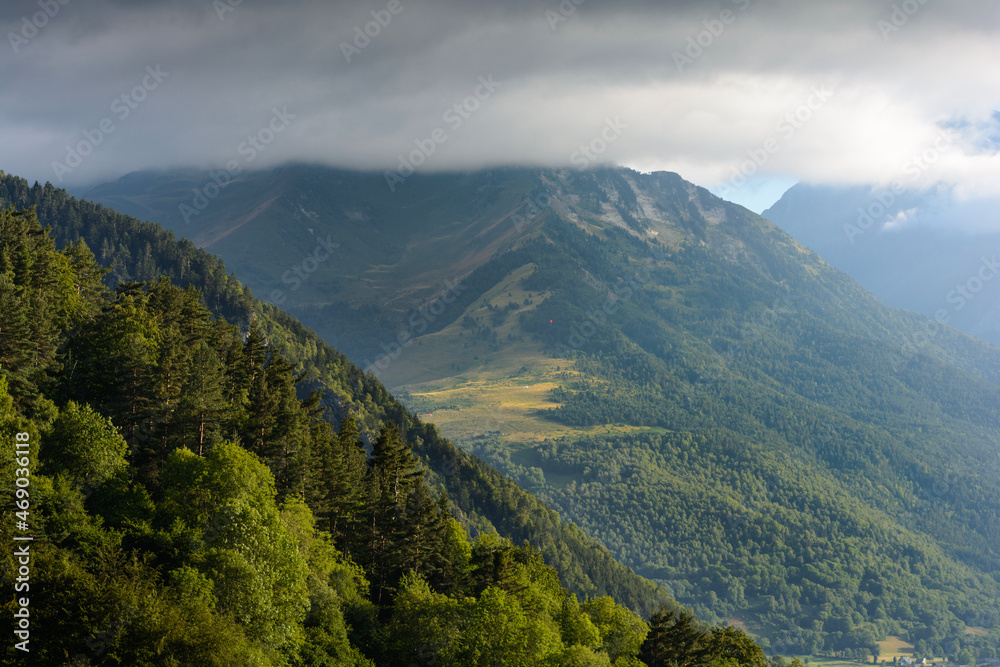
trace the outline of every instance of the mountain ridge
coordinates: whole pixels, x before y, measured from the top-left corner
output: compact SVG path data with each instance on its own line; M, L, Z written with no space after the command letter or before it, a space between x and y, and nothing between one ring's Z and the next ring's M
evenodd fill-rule
M992 200L976 204L964 203L946 190L895 189L864 186L846 187L826 187L802 183L793 187L763 214L807 246L826 256L831 263L877 294L885 303L919 312L995 344L1000 343L996 302L996 254L991 250L1000 246L1000 235L980 229L996 207Z

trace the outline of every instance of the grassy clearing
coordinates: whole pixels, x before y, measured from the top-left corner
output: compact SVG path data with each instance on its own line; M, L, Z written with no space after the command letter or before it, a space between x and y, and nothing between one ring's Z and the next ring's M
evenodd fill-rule
M860 664L865 664L854 661L820 656L795 656L804 663L808 660L810 667L814 666L831 667L856 667Z
M912 644L908 643L896 636L889 636L883 641L879 642L880 652L879 661L886 660L891 661L895 658L899 658L905 656L912 656L914 647Z
M894 659L898 659L905 656L912 656L914 646L896 636L890 636L879 643L880 651L878 660L880 665L884 664L891 665ZM872 664L870 659L862 662L824 656L806 655L793 656L805 664L808 660L809 667L856 667L862 664ZM935 659L931 662L944 662L944 659Z
M496 434L512 449L512 456L547 438L621 434L642 429L626 426L568 427L545 418L539 412L559 406L550 399L552 390L573 380L578 374L571 361L546 355L542 346L524 337L517 325L519 314L537 307L548 295L521 289L522 281L534 271L534 265L527 265L514 271L465 310L461 316L440 331L419 337L406 347L379 376L394 394L401 396L423 418L437 425L445 436L459 443L484 434ZM461 323L467 315L481 324L488 324L496 334L499 345L494 346L483 340L478 340ZM512 301L518 308L507 313L502 323L493 325L491 306L504 309ZM558 480L559 485L571 480Z
M502 441L516 446L539 442L546 438L581 437L592 435L608 435L636 431L637 427L606 425L584 428L566 426L544 418L537 411L558 407L550 398L551 391L558 386L565 371L556 369L557 365L566 363L560 360L546 360L533 364L530 370L512 377L490 377L490 368L458 377L444 378L425 383L393 387L394 392L407 391L407 405L419 412L421 417L436 424L448 438L462 440L489 433L498 434Z

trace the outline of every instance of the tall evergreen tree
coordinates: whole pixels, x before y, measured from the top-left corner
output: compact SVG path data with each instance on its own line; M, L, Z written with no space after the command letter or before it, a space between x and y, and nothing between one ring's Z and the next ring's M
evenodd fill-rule
M121 429L132 452L134 463L145 480L154 479L167 454L166 443L148 437L154 424L159 425L161 415L157 392L158 379L156 370L160 359L162 332L156 319L146 306L146 294L140 285L130 283L119 286L115 299L105 307L97 317L85 324L69 344L68 359L72 362L63 380L67 396L82 402L89 402Z
M431 494L426 484L421 481L408 495L405 510L405 523L407 530L401 567L405 570L411 570L423 577L433 586L440 589L444 583L445 575L449 569L446 554L446 544L450 531L450 514L448 510L446 497L442 495L435 499Z
M179 443L197 452L199 457L221 440L220 430L225 413L226 403L223 393L224 375L224 368L217 355L205 341L201 341L191 355L185 381L178 406L176 419L181 439Z
M350 553L353 546L350 536L357 534L357 528L361 525L360 514L362 510L366 456L354 416L348 416L341 423L338 433L330 439L323 451L322 465L323 477L320 493L322 498L322 516L331 535L339 546Z
M102 299L104 291L100 281L102 273L84 244L74 244L65 254L57 251L53 239L39 225L34 207L25 211L0 210L0 352L0 357L12 389L22 407L31 413L47 383L60 366L58 351L63 332L76 326L85 316L94 312Z
M649 623L650 629L640 653L640 659L649 667L684 667L701 664L707 660L711 654L709 633L701 627L696 618L685 610L678 611L661 608L651 616Z
M408 493L422 476L423 472L415 456L402 438L398 424L391 422L387 422L383 424L372 450L371 474L376 486L379 497L393 507L393 518L397 517L394 510L402 505Z
M408 533L408 528L405 523L405 502L411 490L422 481L423 472L411 450L403 440L398 425L393 422L385 422L372 448L372 460L365 480L367 496L366 519L367 544L366 555L366 568L372 584L373 600L377 605L387 601L395 582L402 573L401 550Z

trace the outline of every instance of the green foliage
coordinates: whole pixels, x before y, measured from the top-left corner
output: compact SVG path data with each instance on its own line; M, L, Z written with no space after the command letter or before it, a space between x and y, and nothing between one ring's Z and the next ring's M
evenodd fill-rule
M691 614L685 611L659 610L649 620L650 630L641 648L640 659L650 667L657 667L698 665L709 662L711 654L709 634Z
M46 446L41 450L48 475L64 474L73 476L85 489L93 490L109 480L125 473L128 467L128 448L124 440L109 419L103 417L88 406L69 401L53 423L45 438Z
M8 442L19 429L31 435L30 457L43 465L32 472L32 527L47 538L33 544L31 664L304 665L395 665L401 659L449 665L611 665L605 637L643 622L622 608L604 609L600 626L561 583L540 552L487 533L470 545L465 531L414 451L446 447L439 437L393 405L376 439L368 461L356 420L343 419L338 433L323 419L322 393L298 397L295 387L301 376L269 340L251 326L244 338L237 328L210 317L195 293L162 282L121 285L52 329L54 347L66 360L12 389L5 365L0 373L0 432ZM78 282L97 274L75 247L66 251ZM13 561L7 552L0 585L12 586ZM3 659L16 657L8 644Z
M270 471L250 453L235 445L222 442L202 459L187 449L176 449L168 459L164 472L164 506L166 513L180 517L188 526L201 528L206 548L199 558L204 572L215 584L215 596L220 611L236 620L245 627L249 638L293 652L301 641L301 626L308 604L306 557L297 548L296 541L281 518L274 501L274 486Z
M756 643L741 629L733 627L715 627L710 630L708 642L709 651L713 661L735 664L744 667L769 667L769 663L765 654L761 647Z
M570 645L577 645L591 648L595 648L602 644L600 633L588 614L583 613L580 604L575 595L567 595L563 602L562 608L557 617L560 624L561 636L564 642Z
M182 357L191 347L170 351L172 341L181 340L181 321L190 322L190 314L207 317L207 310L240 328L219 323L208 326L208 341L226 365L227 420L213 438L237 439L247 424L252 355L242 353L256 327L270 350L280 349L306 375L296 386L299 391L320 390L319 401L333 423L354 416L359 433L369 442L385 420L400 424L402 434L432 475L431 479L445 487L464 524L480 530L495 529L519 543L525 540L543 549L546 562L557 567L563 582L577 595L613 594L622 604L647 614L659 604L670 601L668 593L616 561L609 552L505 476L446 441L433 426L421 423L372 376L363 372L304 325L281 310L261 302L226 270L221 260L151 223L144 223L89 202L77 200L49 184L30 186L25 180L0 173L0 206L35 207L40 220L51 227L57 243L64 247L83 241L98 251L96 259L109 268L103 280L114 289L135 280L157 281L165 277L178 286L198 289L185 291L183 298L166 295L153 300L155 304L182 304L182 308L157 311L166 328L164 362ZM184 380L171 373L159 373L160 383L138 399L121 414L115 414L103 393L73 390L79 376L71 372L65 381L65 397L89 404L123 430L141 480L154 486L164 459L175 445L201 439L199 434L175 429L177 393ZM300 491L313 503L319 486L302 470L310 456L323 456L325 446L318 434L313 446L287 452L279 442L282 458L274 463L279 492ZM460 294L451 308L461 311L474 291L493 283L515 266L517 256L467 278L462 284L480 286ZM366 326L377 319L366 310L355 314L350 326ZM329 520L331 508L314 506L320 520ZM349 340L375 341L376 335L352 336ZM338 539L338 547L350 552L353 546ZM159 368L166 372L171 365L161 362ZM341 511L351 511L349 498ZM251 333L250 337L235 336L239 331ZM205 329L194 321L195 332ZM98 357L90 365L98 370ZM443 316L434 325L446 324Z
M636 658L649 631L649 626L633 613L617 604L608 595L589 600L582 605L582 610L588 614L599 633L601 646L607 653L611 661L618 667L620 661L625 661Z
M663 585L701 617L717 622L727 617L750 622L780 650L855 655L869 652L873 641L894 633L927 640L928 652L939 654L968 645L992 656L1000 629L989 610L1000 593L1000 497L995 482L1000 472L995 452L1000 394L996 349L941 327L916 349L899 349L927 324L915 316L886 308L758 217L699 192L700 205L710 205L723 222L699 228L683 222L699 212L682 208L696 193L673 175L630 175L671 221L657 228L664 245L618 230L578 209L583 225L552 215L535 227L538 235L499 252L476 270L486 276L501 268L535 266L523 289L548 295L536 308L520 313L517 330L529 333L553 355L569 357L572 368L549 398L559 406L537 414L565 431L591 431L533 443L497 439L488 447L469 446L597 538L618 558ZM968 619L985 616L992 632L987 639L968 634L961 628ZM609 175L588 175L595 197L619 191ZM581 193L576 183L562 203Z
M547 623L545 617L526 613L516 597L499 588L489 587L474 601L466 600L463 609L466 615L466 625L451 659L445 658L441 664L457 667L461 665L506 666L538 664L562 649L558 633L551 623Z

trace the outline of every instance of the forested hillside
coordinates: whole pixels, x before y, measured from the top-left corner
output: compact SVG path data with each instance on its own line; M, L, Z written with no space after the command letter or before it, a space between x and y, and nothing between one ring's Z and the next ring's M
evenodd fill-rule
M665 592L616 562L607 551L573 525L565 522L513 482L442 438L433 425L420 422L371 375L363 372L314 333L281 310L256 299L250 291L226 271L221 260L159 227L68 196L63 190L50 186L30 185L23 179L4 174L0 179L0 206L35 207L41 224L50 227L57 244L63 246L81 240L97 250L96 260L109 268L103 283L113 287L128 281L157 281L163 275L179 286L196 286L210 312L246 330L253 321L268 339L304 375L298 384L300 398L319 388L321 402L334 424L349 414L354 417L363 438L370 443L384 420L399 423L402 436L427 468L435 483L446 488L462 521L474 531L496 530L520 545L524 540L543 551L546 562L556 567L565 585L579 595L611 595L629 608L647 614L670 598Z
M486 465L454 448L389 397L374 378L363 374L294 320L258 302L210 256L184 243L174 244L162 230L66 197L63 192L4 177L7 201L47 203L49 221L64 219L61 251L33 215L6 210L0 228L2 417L6 439L25 433L31 444L33 557L32 664L115 664L367 664L474 664L502 653L507 664L635 664L637 654L652 665L685 632L702 638L688 647L703 661L738 651L747 665L764 657L739 631L699 629L692 618L671 613L654 616L653 643L644 646L645 624L610 596L645 614L672 601ZM110 248L111 272L98 266L84 239ZM209 313L206 302L243 324L239 327ZM185 289L156 274L184 273ZM523 547L494 534L493 527L515 538ZM428 618L438 618L437 632L426 631ZM559 567L565 589L545 560Z
M347 415L336 430L324 417L319 390L300 401L295 388L304 378L254 321L245 330L209 313L197 289L176 287L165 277L150 283L120 282L112 292L101 284L104 272L82 240L59 249L31 211L6 210L0 216L0 435L18 455L3 457L2 475L30 479L30 484L4 487L6 513L1 531L7 545L30 535L28 567L6 549L2 585L12 591L16 571L22 598L3 603L6 615L22 609L18 644L4 644L5 661L36 665L613 665L663 665L679 656L689 663L766 666L764 654L742 631L706 627L672 605L652 615L651 626L608 596L580 599L560 584L557 573L531 545L518 546L490 531L471 540L391 417L383 421L371 443L364 441L354 416Z
M282 296L309 324L354 355L452 439L513 477L597 538L619 559L662 584L704 618L745 623L778 650L870 657L876 641L900 634L922 655L990 658L1000 648L1000 585L1000 354L995 347L914 313L891 309L763 218L668 173L642 174L627 169L563 170L498 169L459 174L415 175L390 195L377 175L294 166L244 175L189 228L196 237L232 260L260 293ZM149 173L102 186L92 193L170 219L185 194L180 175ZM320 238L341 244L325 262L305 262ZM283 283L285 270L309 268L297 290Z

